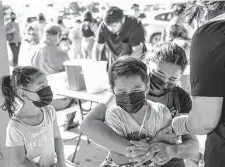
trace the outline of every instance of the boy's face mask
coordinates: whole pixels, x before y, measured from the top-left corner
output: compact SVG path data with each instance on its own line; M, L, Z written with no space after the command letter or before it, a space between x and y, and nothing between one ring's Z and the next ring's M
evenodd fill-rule
M118 106L119 106L127 112L130 113L135 113L139 111L144 105L146 101L146 98L145 91L141 91L143 92L135 92L128 94L126 94L116 95L116 102Z
M48 86L44 88L36 92L35 92L28 90L24 90L26 91L34 93L38 93L36 94L38 95L40 100L36 101L34 101L30 99L28 100L31 100L36 107L40 108L44 107L48 105L52 102L53 96L52 90L51 90L50 86Z

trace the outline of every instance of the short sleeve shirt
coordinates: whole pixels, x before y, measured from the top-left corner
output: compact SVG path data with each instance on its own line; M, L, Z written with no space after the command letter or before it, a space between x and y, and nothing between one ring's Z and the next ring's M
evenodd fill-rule
M22 121L16 119L11 119L7 127L6 134L6 146L9 147L24 146L26 151L26 157L27 159L41 167L49 167L55 163L55 155L54 134L54 130L53 123L56 118L56 114L54 109L51 105L46 107L42 108L42 110L44 114L44 118L41 124L40 124L36 126L31 126L22 122Z
M198 28L193 37L191 46L190 59L190 77L192 93L193 96L216 97L225 97L225 34L225 23L224 19L221 20L211 21ZM225 111L224 101L223 106L221 119L217 127L210 133L207 136L205 152L205 167L220 166L225 166L225 161L224 157L225 151Z
M111 106L111 107L107 109L105 117L105 123L114 131L121 136L129 140L140 140L140 138L139 137L146 139L144 138L148 137L151 138L155 136L156 132L158 132L163 126L163 111L165 107L164 105L147 100L146 107L146 112L150 112L150 115L147 114L148 118L143 126L143 129L141 129L141 125L136 122L132 116L120 107L118 106ZM139 132L140 132L141 136L139 136ZM143 114L143 112L140 113Z
M222 20L210 22L204 25L197 30L194 35L192 41L191 45L190 60L190 76L192 95L195 96L221 97L224 97L225 93L225 35L225 21Z
M110 52L117 56L124 54L130 55L132 52L132 47L140 45L142 43L144 43L145 39L144 29L142 23L137 19L131 16L125 16L125 22L123 26L123 28L119 34L114 34L110 32L106 25L102 22L99 27L99 29L97 35L97 42L101 44L105 43L107 46Z

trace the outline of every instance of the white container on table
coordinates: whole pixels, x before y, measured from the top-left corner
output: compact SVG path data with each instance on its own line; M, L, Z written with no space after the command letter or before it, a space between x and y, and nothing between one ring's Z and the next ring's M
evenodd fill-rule
M107 66L107 62L105 61L97 61L89 60L91 61L86 61L86 62L82 64L83 73L84 77L85 84L86 86L87 92L92 94L93 93L98 93L104 91L105 89L109 89L109 82L107 70L106 71Z

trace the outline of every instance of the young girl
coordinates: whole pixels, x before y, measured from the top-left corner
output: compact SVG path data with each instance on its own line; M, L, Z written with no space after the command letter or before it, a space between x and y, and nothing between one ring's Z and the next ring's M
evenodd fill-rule
M150 141L156 134L160 130L170 125L172 119L170 112L164 105L147 100L146 99L146 95L148 91L149 79L147 72L147 68L145 64L141 61L130 57L120 59L114 63L111 67L109 71L109 75L110 85L114 94L116 98L116 106L112 106L107 109L105 117L105 123L114 131L128 140L140 140L145 139ZM127 161L124 155L119 154L111 151L108 156L106 162L101 165L104 166L113 166L118 165L123 166L133 166L134 164ZM142 167L150 165L147 163Z
M44 73L33 67L26 66L24 67L16 67L13 71L12 76L4 76L2 79L1 88L4 99L4 103L2 106L3 110L8 111L10 118L6 131L7 134L6 139L6 146L10 148L10 155L12 159L11 166L22 167L65 167L64 151L63 145L58 126L55 111L53 107L48 105L51 103L53 95L51 89L48 85L48 81ZM57 162L54 160L57 155Z

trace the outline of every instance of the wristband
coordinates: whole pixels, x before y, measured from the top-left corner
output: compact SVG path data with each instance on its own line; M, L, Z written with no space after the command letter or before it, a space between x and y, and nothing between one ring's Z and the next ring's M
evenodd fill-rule
M186 126L188 119L188 115L180 115L182 116L175 117L172 121L172 125L173 131L174 131L176 135L183 135L190 134L190 133L187 128L187 124Z

